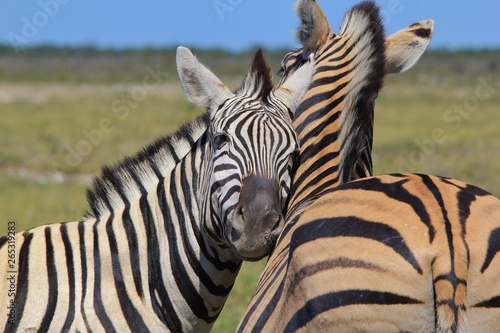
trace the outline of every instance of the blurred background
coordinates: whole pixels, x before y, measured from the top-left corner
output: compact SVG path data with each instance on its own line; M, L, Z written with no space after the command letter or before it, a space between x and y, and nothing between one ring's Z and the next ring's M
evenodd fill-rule
M14 220L19 231L44 223L78 220L86 209L85 189L103 164L112 164L134 153L158 137L171 132L203 111L192 106L186 100L177 79L175 64L175 48L179 45L187 46L230 87L236 88L250 65L250 59L257 48L262 47L273 69L277 70L284 53L298 46L292 34L299 22L293 11L294 1L234 0L137 1L55 0L24 1L3 0L0 6L0 235L6 233L8 220ZM375 173L404 172L430 173L457 178L479 186L500 197L500 19L500 2L493 0L480 1L377 0L388 35L417 21L433 17L436 25L430 49L418 64L408 72L388 77L376 105L374 152ZM232 332L248 301L264 262L244 266L228 304L214 328L216 332ZM343 14L358 1L319 0L334 30L338 30Z

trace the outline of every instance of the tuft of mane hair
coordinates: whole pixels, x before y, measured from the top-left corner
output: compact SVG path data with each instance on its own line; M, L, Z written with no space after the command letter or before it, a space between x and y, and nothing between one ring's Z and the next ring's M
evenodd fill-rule
M268 65L264 57L262 49L259 49L256 53L253 59L251 67L242 85L236 91L237 94L243 94L253 96L257 99L265 100L269 95L273 89L272 75L272 70Z
M95 177L92 184L87 190L87 200L92 211L85 214L85 218L98 218L111 214L114 210L126 207L132 201L136 200L156 186L195 145L200 136L205 132L209 124L209 113L205 112L194 120L181 126L175 133L160 138L132 157L128 157L113 167L103 167L100 175Z
M342 151L340 158L343 172L340 176L341 183L350 181L353 173L357 167L356 163L361 155L368 160L363 163L371 166L371 155L373 135L373 106L372 102L382 87L385 74L385 33L379 10L373 1L365 1L351 8L345 16L339 34L350 38L353 46L351 53L356 56L352 64L353 69L342 113L342 128L340 133L341 145L346 147Z

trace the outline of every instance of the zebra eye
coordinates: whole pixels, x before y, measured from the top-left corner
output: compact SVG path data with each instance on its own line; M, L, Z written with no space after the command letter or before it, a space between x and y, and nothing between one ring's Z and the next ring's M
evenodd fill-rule
M276 75L281 77L281 75L282 77L285 71L283 66L277 71Z
M230 140L229 136L227 134L223 133L219 133L219 134L214 135L213 141L215 146L219 149L223 148Z

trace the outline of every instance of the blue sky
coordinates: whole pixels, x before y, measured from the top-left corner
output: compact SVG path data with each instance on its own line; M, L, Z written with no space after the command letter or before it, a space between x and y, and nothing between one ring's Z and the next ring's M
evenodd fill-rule
M256 45L273 48L298 46L291 33L299 23L293 10L294 0L154 0L99 0L1 0L0 5L0 42L20 46L32 46L43 43L62 45L73 45L91 44L101 47L123 48L128 47L157 46L161 47L182 45L204 47L220 47L236 51L244 50ZM392 33L416 21L433 17L436 24L431 48L500 48L500 0L467 1L461 0L376 0L383 13L387 33ZM359 1L317 0L324 10L334 30L338 30L343 14Z

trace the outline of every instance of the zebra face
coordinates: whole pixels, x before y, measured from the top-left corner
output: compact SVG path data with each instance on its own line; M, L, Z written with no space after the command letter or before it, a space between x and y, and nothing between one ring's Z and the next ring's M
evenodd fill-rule
M203 229L211 236L216 244L229 249L236 258L244 260L258 260L269 254L276 239L283 226L283 210L291 184L291 180L298 149L297 139L291 123L291 117L309 86L314 67L314 62L311 57L309 64L302 67L277 89L273 89L271 72L264 59L261 51L257 52L251 68L240 88L233 93L212 73L197 61L193 54L187 49L178 47L177 60L179 77L188 98L199 106L207 108L210 115L210 125L207 131L211 163L211 169L206 171L210 176L209 184L201 184L208 187L208 201L211 219L206 219Z
M266 107L258 101L253 101L242 109L231 107L233 103L248 99L248 97L238 96L228 102L227 107L232 109L232 115L214 122L210 130L212 139L213 161L213 170L211 184L211 198L212 210L220 221L222 237L238 258L246 260L258 260L269 253L283 226L284 220L282 212L290 189L293 169L297 166L298 144L289 117L284 118L285 112L276 113L277 104Z

